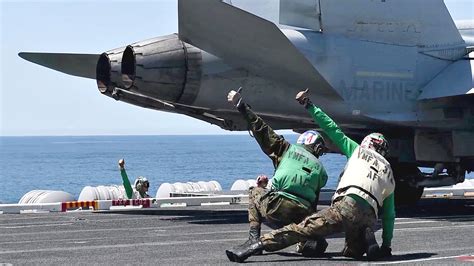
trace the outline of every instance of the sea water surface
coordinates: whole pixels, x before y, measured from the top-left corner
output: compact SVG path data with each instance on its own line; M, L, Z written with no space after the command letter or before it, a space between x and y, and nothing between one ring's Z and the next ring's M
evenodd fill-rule
M137 176L146 176L150 181L150 195L154 196L160 184L165 183L217 180L225 190L229 190L234 181L238 179L252 179L261 173L271 177L274 169L271 160L262 152L254 139L248 135L209 135L205 136L95 136L33 137L0 137L0 203L15 203L27 192L35 189L58 190L66 191L78 197L83 187L116 184L121 184L121 178L117 163L120 158L125 158L127 172L132 183ZM335 187L337 177L346 160L344 156L338 155L324 156L323 162L330 176L328 187ZM284 136L291 142L295 142L297 135Z
M116 184L122 183L117 163L120 158L125 158L127 172L132 183L137 176L146 176L150 181L150 195L155 196L158 188L162 183L217 180L224 190L228 190L236 179L252 179L261 174L272 176L274 169L271 161L261 150L255 139L248 135L214 135L198 136L80 136L48 137L0 137L0 203L16 203L27 192L37 189L66 191L78 197L83 187ZM321 158L329 176L326 188L335 188L341 171L347 161L343 155L327 154ZM292 143L296 142L297 134L285 135L286 139Z

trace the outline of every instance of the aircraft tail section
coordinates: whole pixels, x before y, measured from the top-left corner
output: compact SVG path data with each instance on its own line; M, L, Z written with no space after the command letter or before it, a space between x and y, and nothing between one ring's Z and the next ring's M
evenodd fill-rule
M307 87L313 88L313 92L328 98L339 99L341 98L298 49L292 44L275 24L218 0L179 0L178 4L179 18L179 35L180 39L219 57L229 64L235 67L243 67L253 73L269 79L289 84L296 90Z
M56 70L70 75L87 78L94 79L96 78L96 67L100 54L78 54L56 53L42 53L24 52L20 52L19 55L22 58L26 60L48 68Z
M464 43L462 38L445 5L443 0L323 0L280 0L280 23L294 26L307 27L307 22L313 19L313 26L320 22L319 28L323 33L341 35L351 38L382 43L430 48L452 47Z

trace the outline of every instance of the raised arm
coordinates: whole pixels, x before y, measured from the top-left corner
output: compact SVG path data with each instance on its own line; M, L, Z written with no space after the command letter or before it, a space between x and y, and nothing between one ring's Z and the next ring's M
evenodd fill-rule
M331 140L341 151L345 156L349 158L353 152L359 145L354 141L345 135L335 122L326 114L319 108L312 104L307 95L309 89L299 92L296 97L296 99L300 104L304 105L314 120L328 136Z
M119 165L120 170L124 188L125 188L126 194L128 199L132 199L133 195L133 190L131 185L124 167L125 161L124 163L124 159L120 159L118 163Z
M273 129L269 125L264 122L262 118L255 114L248 105L243 102L240 93L235 91L231 91L228 95L228 101L234 104L237 109L244 117L247 122L248 128L252 131L253 135L260 146L263 152L271 158L275 167L279 164L279 160L283 154L288 148L291 144L281 136L275 133Z

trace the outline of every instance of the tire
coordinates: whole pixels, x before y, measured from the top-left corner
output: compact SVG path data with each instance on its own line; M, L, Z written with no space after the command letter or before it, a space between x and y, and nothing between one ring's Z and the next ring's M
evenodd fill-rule
M424 187L414 187L410 185L406 182L396 182L395 197L395 202L396 206L407 205L411 206L416 205L418 201L421 197L423 193L424 189Z
M411 206L416 204L421 197L424 191L424 187L415 187L410 184L408 180L416 179L421 176L421 172L416 165L412 164L402 163L393 163L392 168L396 182L395 193L395 202L396 206L407 205Z

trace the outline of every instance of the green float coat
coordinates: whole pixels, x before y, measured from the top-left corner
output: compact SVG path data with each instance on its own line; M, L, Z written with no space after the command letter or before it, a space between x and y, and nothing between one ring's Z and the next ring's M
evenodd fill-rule
M318 159L301 145L296 144L291 146L285 153L274 175L272 182L273 189L278 191L281 195L299 202L307 206L311 206L315 201L320 189L327 183L327 176L324 169Z

